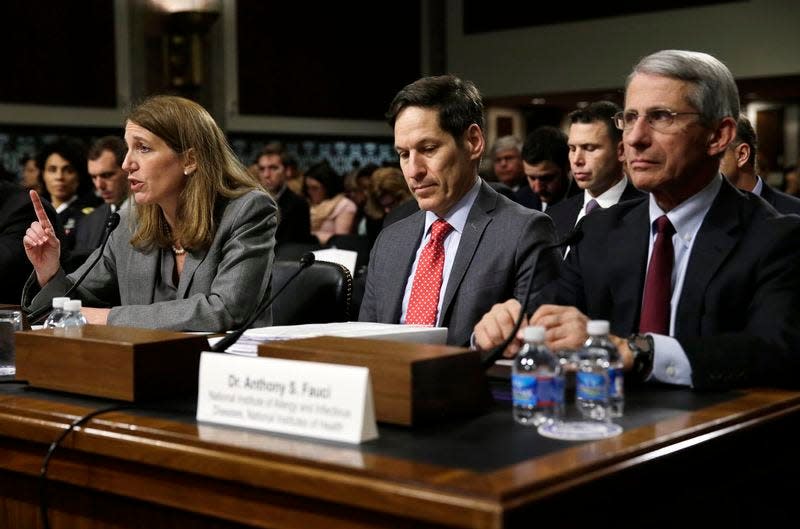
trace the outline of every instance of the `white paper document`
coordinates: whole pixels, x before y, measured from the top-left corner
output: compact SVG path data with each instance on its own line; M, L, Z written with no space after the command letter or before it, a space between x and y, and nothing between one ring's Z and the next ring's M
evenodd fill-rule
M346 250L333 248L314 251L313 253L317 260L339 264L347 268L351 275L351 277L355 277L355 269L357 257L357 252L350 250Z
M439 345L446 344L447 327L435 327L412 325L390 324L370 322L353 322L310 324L286 326L277 326L248 329L237 342L229 347L225 352L249 356L256 356L258 345L272 341L306 338L321 336L358 337ZM212 346L222 338L211 338L208 343Z

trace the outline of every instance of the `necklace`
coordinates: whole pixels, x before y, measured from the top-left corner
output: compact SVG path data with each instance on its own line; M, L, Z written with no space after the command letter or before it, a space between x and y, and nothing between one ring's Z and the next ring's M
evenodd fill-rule
M175 255L182 255L186 253L186 251L183 247L179 247L174 245L172 245L172 251L173 251Z

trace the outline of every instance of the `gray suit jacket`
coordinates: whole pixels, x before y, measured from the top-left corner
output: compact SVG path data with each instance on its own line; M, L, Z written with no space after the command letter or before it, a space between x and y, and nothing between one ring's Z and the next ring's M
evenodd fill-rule
M534 281L528 305L529 312L538 306L541 288L557 276L560 255L553 249L540 256L541 247L553 243L555 236L552 220L542 213L522 207L493 190L487 183L482 182L479 193L468 217L455 258L444 297L440 325L448 327L447 343L460 346L468 344L474 326L493 305L513 297L521 301L530 281ZM420 211L385 228L381 232L372 251L359 320L388 323L399 323L406 283L423 234L425 211Z
M133 247L129 242L135 229L133 207L120 211L121 222L110 237L102 258L71 297L81 298L86 306L112 307L108 319L110 325L193 331L225 331L243 325L267 293L274 254L277 207L274 201L263 192L251 191L240 197L222 203L216 216L218 226L210 247L204 251L188 251L178 287L176 300L154 302L155 284L159 271L161 249L143 251ZM53 297L62 295L95 259L97 249L75 273L67 275L61 270L34 298L30 308L35 309L49 303ZM22 298L26 304L38 284L30 279ZM263 326L271 324L271 311L266 311L254 324Z

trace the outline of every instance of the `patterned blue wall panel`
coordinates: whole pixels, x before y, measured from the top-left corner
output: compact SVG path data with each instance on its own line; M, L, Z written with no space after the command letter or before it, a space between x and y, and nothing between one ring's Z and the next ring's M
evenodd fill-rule
M380 165L397 164L398 158L391 140L351 140L345 141L330 139L278 138L254 139L233 134L229 137L233 149L244 163L248 165L256 162L259 154L264 146L271 141L281 141L288 152L298 160L299 167L303 170L320 161L327 160L338 173L344 175L356 168L372 163Z
M272 141L282 141L289 152L297 158L300 168L305 169L318 162L326 160L342 175L369 163L380 165L396 164L398 160L390 139L356 139L340 140L333 138L295 137L267 137L234 133L229 135L229 140L234 151L245 165L253 164L264 145ZM27 156L34 155L45 145L64 135L78 137L88 145L97 138L111 134L122 134L122 129L68 129L62 128L46 130L26 127L17 129L11 128L0 130L0 166L8 172L19 177L21 173L20 161Z

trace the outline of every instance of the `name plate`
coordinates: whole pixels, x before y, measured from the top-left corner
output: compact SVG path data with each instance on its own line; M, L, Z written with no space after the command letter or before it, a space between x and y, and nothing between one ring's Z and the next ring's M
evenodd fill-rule
M221 353L203 352L200 360L197 420L207 422L350 443L358 443L378 438L369 369L361 367L257 357L244 357Z

